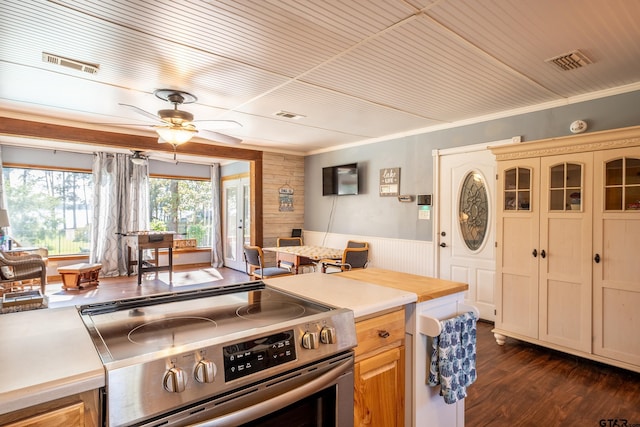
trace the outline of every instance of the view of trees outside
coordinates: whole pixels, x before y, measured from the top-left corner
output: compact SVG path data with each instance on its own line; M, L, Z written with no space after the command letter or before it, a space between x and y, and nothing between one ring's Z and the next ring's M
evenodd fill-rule
M92 218L93 196L93 182L91 173L70 171L3 167L4 187L11 226L10 231L11 238L21 246L47 248L50 255L64 255L86 253L90 250L90 230ZM211 189L209 181L181 179L150 178L150 229L156 231L173 231L187 238L196 238L199 246L209 246L211 231Z
M83 253L89 251L89 228L92 217L93 182L91 173L51 170L12 168L3 168L4 187L10 223L11 238L23 247L43 247L48 249L50 255Z
M155 178L151 177L149 181L150 191L150 229L154 231L173 231L185 238L196 239L199 247L204 246L210 246L211 230L211 181L183 179Z

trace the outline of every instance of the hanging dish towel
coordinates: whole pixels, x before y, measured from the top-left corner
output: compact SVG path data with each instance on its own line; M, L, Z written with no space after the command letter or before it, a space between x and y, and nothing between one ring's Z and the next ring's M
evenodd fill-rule
M447 404L452 404L467 397L466 388L476 380L476 325L477 317L472 311L447 320L441 321L442 331L440 335L433 338L433 347L427 384L432 386L441 385L440 393Z

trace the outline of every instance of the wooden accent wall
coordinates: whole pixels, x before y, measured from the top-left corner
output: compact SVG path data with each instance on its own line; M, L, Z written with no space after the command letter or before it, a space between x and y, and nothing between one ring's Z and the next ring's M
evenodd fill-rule
M264 152L262 161L263 169L262 173L263 207L263 238L262 247L276 246L277 238L290 236L292 228L303 228L304 220L304 157L286 154ZM293 188L293 211L279 211L279 189L284 186ZM266 260L268 264L275 261L274 253L266 253Z

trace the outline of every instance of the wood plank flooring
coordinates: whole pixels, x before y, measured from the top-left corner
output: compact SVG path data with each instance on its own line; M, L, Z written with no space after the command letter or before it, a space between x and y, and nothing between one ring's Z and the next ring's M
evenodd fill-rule
M533 427L554 426L606 427L640 425L640 374L608 366L512 339L508 339L504 346L497 345L491 332L493 324L479 321L477 339L477 381L468 388L468 396L465 403L466 427L493 426L529 426Z
M600 364L511 339L503 346L497 346L491 332L493 325L486 322L478 322L477 381L469 387L466 402L466 427L490 426L495 427L510 426L541 427L545 426L616 427L640 425L640 374ZM174 271L173 283L169 285L168 272L146 273L141 286L137 286L136 276L113 278L101 278L99 287L82 290L62 290L60 283L51 282L46 288L50 307L85 304L100 301L250 281L245 273L225 268L207 268L196 270Z

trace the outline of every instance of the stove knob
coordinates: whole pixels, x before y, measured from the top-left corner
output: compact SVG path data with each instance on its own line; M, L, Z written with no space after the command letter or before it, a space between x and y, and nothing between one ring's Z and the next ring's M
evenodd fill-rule
M211 383L214 381L216 373L216 365L212 361L205 359L201 359L197 364L195 368L194 375L197 382L204 383Z
M334 327L324 326L326 327L323 327L320 333L320 342L324 344L332 344L336 342L336 331Z
M177 367L173 367L165 374L163 384L166 391L177 393L181 392L185 390L187 378L183 370Z
M306 349L313 349L318 348L318 333L316 332L305 332L302 337L302 347Z

